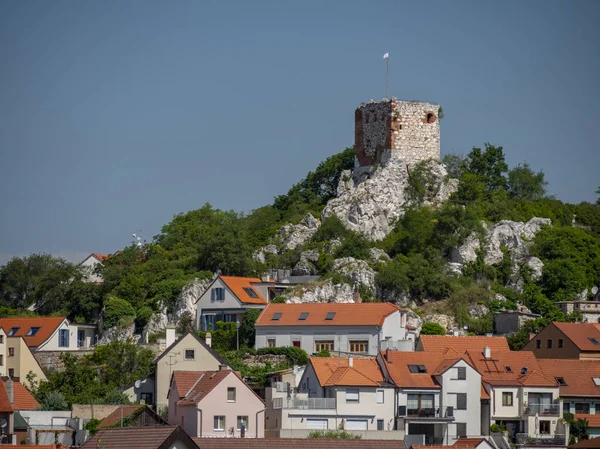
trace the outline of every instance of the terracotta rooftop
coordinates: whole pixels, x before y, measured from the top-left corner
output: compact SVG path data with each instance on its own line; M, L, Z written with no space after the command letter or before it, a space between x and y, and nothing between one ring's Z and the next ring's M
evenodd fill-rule
M98 259L101 263L102 262L107 258L110 256L108 254L92 253L91 255Z
M558 385L560 390L560 396L595 396L600 397L600 385L596 385L593 378L600 378L600 360L584 360L544 359L540 358L538 361L544 374L551 379L555 381L555 385ZM557 378L562 378L565 385L559 384Z
M115 428L103 429L99 431L82 446L82 448L89 449L96 449L99 447L106 449L156 449L164 447L173 448L176 440L185 440L184 443L190 441L187 445L181 447L196 449L195 444L191 438L179 426L175 427L169 426L155 426L157 427L119 428ZM170 445L162 445L172 439Z
M384 378L376 359L352 359L353 367L349 367L349 358L327 358L311 357L310 362L313 367L319 382L322 387L327 386L379 386L384 382Z
M440 353L410 352L390 351L383 351L381 354L388 372L392 380L398 387L411 388L435 388L439 390L440 386L436 381L432 374L444 359L444 355ZM410 365L414 367L423 367L421 373L411 372Z
M3 413L12 413L13 409L8 397L6 390L4 381L0 381L0 412Z
M287 449L396 449L406 449L405 443L401 440L367 440L363 439L357 440L327 439L301 439L287 438L283 439L225 438L193 438L200 449L233 449L237 448L244 449L281 449L283 445Z
M271 303L265 307L256 322L255 326L349 326L373 326L382 325L386 317L401 309L391 303L316 303L294 304L275 304Z
M600 413L592 415L593 414L575 414L575 419L586 419L588 422L588 427L593 428L600 428Z
M183 393L183 395L180 395L178 404L184 405L191 404L196 404L206 397L218 384L230 374L235 375L232 370L222 370L218 371L205 371L185 372L175 371L173 374L173 381L175 382L178 394ZM195 378L191 386L184 392L185 387ZM183 386L181 389L177 386L178 380L182 382Z
M220 278L240 301L247 304L267 304L267 302L258 291L254 288L253 283L262 283L262 280L257 278L240 277L230 276L220 276ZM249 292L253 292L251 297Z
M481 443L485 443L488 447L492 447L490 443L484 438L480 437L481 438L460 438L456 440L452 446L420 445L413 445L412 448L415 449L446 449L452 447L458 449L474 449L480 445Z
M25 411L32 410L37 410L40 405L37 401L21 383L15 380L13 383L14 401L12 406L14 410L21 410Z
M489 347L492 352L497 351L510 351L506 337L468 336L456 336L424 335L420 335L418 347L422 347L422 350L428 352L438 352L453 353L458 356L462 355L466 350L483 351L485 347Z
M586 440L582 440L579 442L575 444L571 445L568 446L569 449L600 449L600 438L596 437L598 438L594 438Z
M25 317L23 318L0 318L0 325L9 337L15 336L23 338L26 344L30 347L37 347L50 338L50 337L64 320L64 317ZM34 327L40 327L33 335L27 335ZM11 329L16 329L14 333L10 335Z
M568 338L582 351L587 351L600 352L600 323L577 323L553 322L552 324L558 328ZM594 341L598 342L597 345Z

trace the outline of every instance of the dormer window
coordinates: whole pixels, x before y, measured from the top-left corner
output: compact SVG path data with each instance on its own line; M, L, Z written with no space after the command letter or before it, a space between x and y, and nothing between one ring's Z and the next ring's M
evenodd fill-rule
M26 335L27 336L35 336L39 330L41 328L38 326L34 326L29 329Z
M282 313L281 312L278 312L274 313L272 317L272 321L279 321L282 315Z
M302 320L302 321L306 320L309 314L309 312L302 312L299 317L298 320Z
M336 313L334 312L328 312L325 318L325 320L330 321L334 319Z
M600 347L600 343L597 339L593 337L589 337L589 340L595 345L599 345Z
M427 370L425 366L423 365L408 365L410 373L427 373Z
M567 386L567 384L564 379L563 377L555 377L555 379L558 385L561 386Z
M247 293L249 297L254 299L258 299L259 297L256 291L252 288L248 287L244 287L243 290Z
M19 331L20 327L12 327L7 334L7 336L12 336L16 334Z

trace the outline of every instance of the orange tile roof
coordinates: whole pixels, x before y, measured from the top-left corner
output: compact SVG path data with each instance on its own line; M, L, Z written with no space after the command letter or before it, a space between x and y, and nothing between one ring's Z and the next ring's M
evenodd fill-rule
M200 449L280 449L284 447L287 449L407 449L403 440L376 440L362 439L358 440L330 439L318 438L314 439L304 438L287 438L283 439L275 438L214 438L207 437L203 438L193 438Z
M600 428L600 413L594 415L590 414L575 414L575 419L586 419L588 422L588 427L593 428Z
M220 278L241 302L248 304L267 304L267 301L262 296L254 287L251 283L262 283L261 279L254 278L227 276L220 276ZM251 288L259 298L252 298L243 288Z
M432 388L439 389L440 385L436 381L432 374L444 359L444 355L440 353L410 352L390 351L386 351L381 353L383 360L391 378L396 385L403 388ZM427 373L411 373L409 369L409 365L424 365L426 369Z
M412 449L447 449L451 447L453 448L470 449L474 449L483 442L486 442L488 446L491 447L491 444L487 442L486 438L460 438L455 441L453 445L449 446L437 445L412 445Z
M0 318L0 326L4 329L7 334L11 329L16 327L19 328L17 332L10 336L16 336L23 337L26 344L30 347L37 347L49 339L59 326L65 319L64 317L28 317L26 318ZM33 327L41 327L34 336L26 336L27 332Z
M150 427L138 427L101 429L81 447L85 449L96 449L100 447L107 449L151 449L163 447L173 447L174 441L180 440L183 447L196 449L196 446L190 436L185 433L179 426L152 426ZM169 445L164 444L170 439Z
M593 378L600 377L600 360L584 360L544 359L540 358L538 361L545 375L554 380L558 377L562 377L567 385L559 386L560 392L560 396L596 396L600 397L600 386L595 385Z
M386 317L399 310L404 310L390 303L328 303L278 304L271 303L263 309L254 326L337 326L341 325L362 326L373 326L382 325ZM326 316L330 312L336 313L332 320L326 320ZM309 313L305 320L299 320L300 314L304 312ZM281 313L279 320L272 320L275 313Z
M105 261L103 260L109 257L109 255L108 254L92 253L91 255L98 259L101 262Z
M490 399L490 395L489 394L486 390L482 382L481 384L481 390L480 395L481 399Z
M183 397L180 396L178 404L182 405L197 404L202 400L223 380L230 374L236 375L231 370L221 370L219 371L199 371L195 372L196 376L196 380L193 385Z
M14 447L20 449L57 449L57 446L54 444L50 445L28 445L8 446L5 447ZM63 447L67 447L65 446L60 446Z
M357 359L353 358L352 362L353 366L349 367L349 358L324 358L312 357L310 360L319 382L322 387L329 386L380 386L384 380L380 367L375 359Z
M5 413L12 413L13 409L8 397L6 390L4 381L0 381L0 412Z
M172 383L175 383L176 390L178 395L178 399L182 399L196 382L202 373L198 371L174 371L172 377Z
M26 411L31 410L36 410L41 406L38 402L20 382L14 381L13 386L14 397L13 408L16 411L22 410Z
M553 322L552 324L558 328L568 338L582 351L587 351L600 352L600 346L593 343L589 338L594 338L600 343L600 324L596 323L577 323Z
M462 354L468 350L483 351L486 346L490 348L492 352L497 351L510 351L506 337L468 336L456 336L424 335L420 335L420 344L425 352L442 352L446 351L455 352L457 356Z

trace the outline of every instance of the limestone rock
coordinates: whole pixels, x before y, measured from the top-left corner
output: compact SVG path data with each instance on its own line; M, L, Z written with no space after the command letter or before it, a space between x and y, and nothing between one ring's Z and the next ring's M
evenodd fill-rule
M501 221L493 226L486 235L486 242L483 247L485 253L484 258L485 263L489 265L495 265L503 260L502 246L506 246L510 252L512 261L522 261L528 257L531 241L539 231L543 225L551 225L551 219L534 217L526 223L506 220Z
M177 324L184 314L190 313L192 317L196 317L196 303L197 301L207 289L214 280L215 276L211 279L196 279L185 287L182 290L174 306L172 314L169 318L169 322Z
M530 257L528 260L526 265L531 269L531 275L532 279L536 280L541 279L543 272L544 263L538 258L536 257Z
M504 296L498 293L497 292L493 298L500 302L506 302L508 299Z
M480 318L486 315L489 311L489 309L485 304L481 304L475 303L475 304L468 305L467 310L470 316L478 318Z
M411 309L407 309L406 316L407 314L407 323L406 321L407 326L411 326L415 328L416 330L417 336L420 332L424 321L423 321L419 315L412 310Z
M357 259L350 257L345 257L347 258L335 259L333 266L333 271L347 277L352 282L354 286L359 286L361 285L373 291L375 290L375 271L370 267L366 261Z
M476 251L480 248L480 241L478 237L473 233L466 238L463 244L459 247L453 248L450 257L450 262L463 265L475 261L477 257Z
M331 240L330 239L329 243L324 246L324 251L329 254L333 254L342 244L340 240L336 238Z
M319 253L317 249L306 251L302 251L299 262L295 265L292 271L292 275L297 276L309 275L313 275L317 273L317 270L315 264L319 258Z
M112 328L107 329L103 331L100 338L98 342L99 345L107 344L113 341L126 341L130 339L137 343L139 340L139 336L134 335L135 329L135 324L132 322L131 324L124 326L116 326Z
M448 333L454 330L458 330L458 326L456 322L454 317L450 315L440 314L428 314L423 317L423 322L434 322L440 324Z
M311 214L309 213L302 219L298 225L286 224L279 231L279 236L283 244L285 250L290 250L294 249L298 246L303 244L312 237L312 236L317 230L320 225L320 221Z
M446 267L447 272L451 274L460 275L458 276L462 275L463 264L459 263L449 262Z
M334 303L354 303L353 290L351 286L347 284L333 284L330 279L327 283L311 284L301 287L298 290L294 289L290 294L290 296L286 302L289 303L313 303L317 302L321 303L325 303L329 302Z
M589 292L587 288L585 288L580 294L576 295L576 300L583 301L588 299Z
M266 255L270 254L274 254L274 255L278 254L278 250L276 245L272 244L271 244L261 248L253 253L253 260L254 260L261 263L265 263L266 261Z
M169 322L166 305L164 305L159 312L154 313L151 317L146 326L145 331L149 334L155 333L164 330Z
M391 260L390 256L383 250L378 248L371 248L370 251L370 256L373 261L378 262L387 262Z

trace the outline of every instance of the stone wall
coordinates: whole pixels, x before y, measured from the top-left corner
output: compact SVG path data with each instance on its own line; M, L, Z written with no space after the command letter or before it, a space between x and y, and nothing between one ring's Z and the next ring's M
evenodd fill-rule
M32 353L46 374L64 370L64 365L61 360L61 356L63 353L67 353L76 357L79 357L93 353L93 350L79 350L75 351L36 351Z
M360 167L382 162L382 157L399 157L408 165L431 159L440 160L440 127L438 115L439 105L423 102L415 102L401 101L394 98L383 100L377 103L372 101L367 104L362 104L355 112L355 153Z

